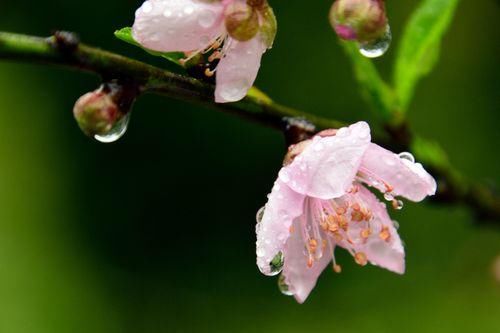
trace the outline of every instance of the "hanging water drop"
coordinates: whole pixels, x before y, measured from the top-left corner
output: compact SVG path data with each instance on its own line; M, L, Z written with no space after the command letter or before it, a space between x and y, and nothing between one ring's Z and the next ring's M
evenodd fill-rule
M403 152L398 155L401 159L403 159L407 160L413 163L415 163L415 159L413 155L411 153L407 152Z
M130 119L131 112L130 114L130 112L125 115L119 120L116 123L107 133L99 135L94 135L94 138L98 141L104 143L111 143L116 141L119 139L126 133Z
M389 192L387 192L384 194L384 198L385 200L390 202L394 200L394 195Z
M265 206L264 206L262 207L258 210L258 211L256 215L256 221L257 223L261 223L262 219L264 215L265 210Z
M359 50L362 55L369 58L375 58L384 55L389 48L392 38L391 30L389 25L387 25L385 33L381 37L370 42L360 43L359 46Z
M281 273L282 270L284 265L284 257L282 252L280 251L272 260L270 263L270 269L271 275L276 275L280 273Z
M400 210L402 209L404 205L403 201L399 200L396 200L396 199L392 201L392 205L395 210Z
M282 275L280 275L278 279L278 287L282 294L283 294L287 296L293 296L293 293L289 290L289 286L287 285L285 281L285 277Z

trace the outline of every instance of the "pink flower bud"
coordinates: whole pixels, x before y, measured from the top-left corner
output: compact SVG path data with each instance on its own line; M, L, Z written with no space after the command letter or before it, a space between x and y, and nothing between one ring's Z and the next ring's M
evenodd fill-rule
M329 18L332 26L340 38L346 40L353 40L362 43L367 43L383 37L387 30L388 23L383 0L336 0L331 8Z
M87 93L78 99L74 107L73 112L75 118L79 126L84 133L89 136L104 135L110 131L114 126L119 118L122 116L117 105L113 100L110 95L101 88L95 91Z
M93 137L98 141L106 143L113 142L117 140L125 134L130 117L130 111L133 103L138 93L137 85L129 83L120 83L116 81L112 81L103 84L99 89L86 94L79 98L74 107L73 113L81 130L87 135Z

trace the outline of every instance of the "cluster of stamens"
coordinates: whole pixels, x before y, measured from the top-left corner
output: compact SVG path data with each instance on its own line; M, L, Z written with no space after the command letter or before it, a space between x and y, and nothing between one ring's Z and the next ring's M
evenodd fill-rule
M214 76L218 63L224 56L224 45L227 44L227 35L223 35L216 38L210 43L208 47L187 53L185 58L180 59L179 61L182 66L186 66L187 63L194 58L200 55L203 57L205 69L203 73L208 79Z
M306 213L301 223L301 229L302 235L305 245L305 254L307 257L307 265L310 269L315 263L321 259L325 251L331 251L333 254L333 270L339 274L342 270L341 266L336 263L334 252L336 246L339 245L346 248L353 256L356 263L364 267L368 262L367 255L363 252L354 250L357 245L366 244L370 237L377 237L386 242L391 242L391 232L389 226L385 225L375 227L373 224L376 218L370 208L356 195L359 190L358 185L354 185L348 193L348 196L338 199L323 201L310 199L306 204ZM374 235L374 230L378 230L378 235ZM290 232L295 232L292 228Z

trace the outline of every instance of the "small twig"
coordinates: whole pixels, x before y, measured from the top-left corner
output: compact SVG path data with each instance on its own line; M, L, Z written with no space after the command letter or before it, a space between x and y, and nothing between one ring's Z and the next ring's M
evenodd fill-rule
M205 106L220 111L237 115L244 118L281 131L289 127L291 118L303 119L313 126L302 127L303 133L293 133L292 141L301 135L308 135L315 125L319 129L343 127L344 123L302 112L279 104L258 94L251 94L238 103L224 104L216 104L213 100L213 86L192 78L172 73L133 59L82 44L73 35L61 34L48 38L35 37L4 32L0 32L0 59L8 59L17 61L34 62L64 66L98 74L105 80L116 79L129 80L138 85L141 93L157 93L176 99ZM440 189L434 201L468 205L479 218L489 220L500 226L500 198L483 185L467 181L450 166L445 168L431 163L426 165L433 173L440 185ZM404 132L396 128L387 128L386 132L398 147L410 147L412 138L406 127ZM380 136L376 135L374 140L384 145ZM391 141L390 146L395 144Z

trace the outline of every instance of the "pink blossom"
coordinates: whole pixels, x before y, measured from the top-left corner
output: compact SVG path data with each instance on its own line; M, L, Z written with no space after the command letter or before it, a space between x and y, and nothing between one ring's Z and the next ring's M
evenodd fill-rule
M133 38L144 47L152 50L164 52L185 52L188 56L187 60L199 54L210 54L209 61L216 66L216 80L215 101L221 103L238 101L245 97L255 80L259 69L262 55L272 44L276 30L276 24L274 15L266 0L257 1L233 0L148 0L137 10L133 31ZM215 73L207 68L206 75L210 76Z
M388 215L386 204L381 202L366 186L380 190L396 209L402 208L402 202L395 197L399 196L414 201L420 201L436 192L436 182L409 153L397 155L371 142L370 128L364 121L347 127L323 132L311 139L292 147L270 194L266 205L257 215L257 265L264 275L276 275L282 271L280 282L285 288L286 293L294 296L299 303L304 302L315 285L318 277L325 267L333 261L333 271L340 272L341 268L335 260L334 251L336 247L344 248L352 254L356 262L363 266L370 263L400 274L405 272L404 249L395 224Z

